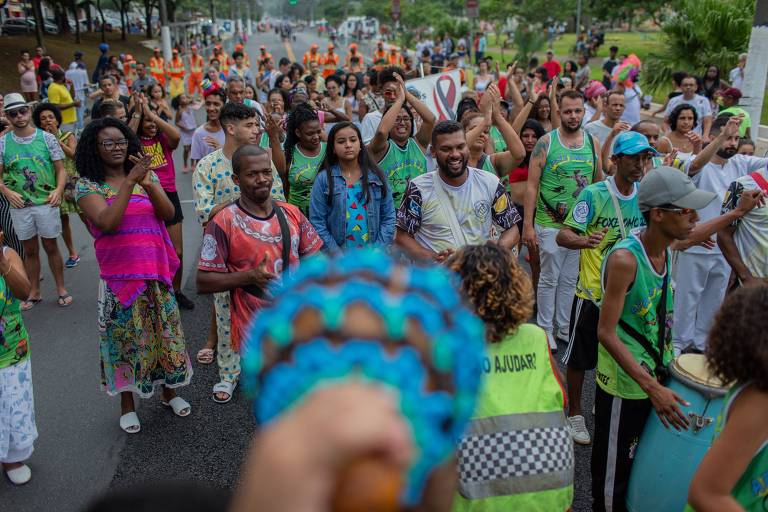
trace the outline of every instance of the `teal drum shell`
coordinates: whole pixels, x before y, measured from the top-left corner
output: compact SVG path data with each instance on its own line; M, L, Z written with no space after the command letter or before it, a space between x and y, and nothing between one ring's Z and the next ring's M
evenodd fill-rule
M708 385L691 378L680 369L677 359L670 366L671 379L668 387L690 403L688 407L680 406L691 424L687 431L679 431L665 428L655 411L649 416L637 448L628 489L626 507L631 512L681 512L686 505L689 486L695 472L713 439L716 420L721 411L727 388Z

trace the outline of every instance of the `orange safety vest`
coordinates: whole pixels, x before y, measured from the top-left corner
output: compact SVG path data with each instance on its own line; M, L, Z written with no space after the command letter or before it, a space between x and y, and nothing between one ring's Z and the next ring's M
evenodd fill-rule
M228 76L229 68L229 61L228 57L224 54L223 53L217 56L213 56L219 61L220 66L219 67L220 72L224 73L225 76Z
M321 55L318 53L314 53L314 54L311 51L305 52L303 59L303 65L307 68L310 62L316 62L319 66L321 62Z
M386 62L387 60L387 54L386 50L375 50L373 54L373 63L378 65L380 60Z
M179 57L171 60L169 64L168 73L171 78L183 79L186 73L185 66L183 60Z
M403 64L403 60L402 56L398 53L393 54L389 53L387 57L387 61L390 66L400 66Z
M192 54L189 56L190 62L190 73L202 73L204 66L204 59L199 55Z
M334 54L327 53L323 55L322 63L324 67L322 74L323 78L333 75L338 67L339 59L339 55L334 53Z
M272 55L268 52L264 52L266 53L261 54L261 52L259 57L260 61L262 61L268 59L272 60Z
M358 52L352 53L352 51L348 52L345 58L345 65L348 69L349 68L351 64L351 58L354 57L358 57L359 61L359 65L362 65L363 63L362 55Z
M151 76L157 80L161 85L165 85L166 80L165 75L165 63L162 57L157 58L151 57L149 61L150 71Z
M123 67L125 78L126 85L130 88L137 75L135 67L136 63L135 61L126 61Z

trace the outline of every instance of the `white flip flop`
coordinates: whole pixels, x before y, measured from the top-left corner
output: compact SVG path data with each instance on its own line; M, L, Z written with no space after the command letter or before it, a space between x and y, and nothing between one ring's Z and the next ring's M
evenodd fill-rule
M222 380L213 386L213 393L212 397L213 401L220 404L224 404L229 402L233 397L234 391L238 383ZM217 393L224 393L228 394L228 398L224 400L217 398Z
M26 464L11 470L6 470L6 475L8 479L12 484L17 485L23 485L27 483L31 480L31 470Z
M164 400L161 401L164 406L170 407L177 416L181 417L185 417L191 414L191 405L181 397L176 396L168 402Z
M138 416L135 411L122 415L120 418L120 426L122 430L129 434L134 434L139 432L141 427Z

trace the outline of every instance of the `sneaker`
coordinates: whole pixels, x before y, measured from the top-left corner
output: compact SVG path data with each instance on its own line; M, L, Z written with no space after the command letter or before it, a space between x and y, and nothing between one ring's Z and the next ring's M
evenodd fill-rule
M80 257L78 256L74 258L70 257L69 257L65 264L66 268L73 268L77 266L80 261Z
M181 292L176 292L175 297L180 308L187 310L193 310L195 306L194 302L189 299Z
M589 445L591 442L591 438L585 424L585 420L583 416L577 415L568 418L569 429L575 443L582 445Z
M551 332L546 331L547 340L552 354L554 354L557 352L558 346L556 341L554 337Z

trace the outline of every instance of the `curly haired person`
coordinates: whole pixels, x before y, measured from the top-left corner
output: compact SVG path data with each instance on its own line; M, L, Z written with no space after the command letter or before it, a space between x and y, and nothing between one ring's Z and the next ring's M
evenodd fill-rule
M447 267L458 273L461 279L461 292L484 323L487 345L482 364L484 383L473 418L458 447L459 475L458 491L453 502L453 511L498 510L566 510L571 506L573 495L574 452L564 413L565 393L551 355L545 331L525 321L532 316L533 292L531 282L511 251L498 245L490 244L461 247L447 262ZM495 463L490 470L482 463L493 456ZM508 450L514 450L514 457L503 455ZM534 443L523 450L523 443Z
M768 503L768 338L765 334L768 329L768 321L764 313L768 300L768 284L744 286L727 297L715 318L709 337L706 355L709 366L722 381L732 385L726 398L715 428L715 438L692 480L688 497L690 506L685 510L708 511L763 511Z

